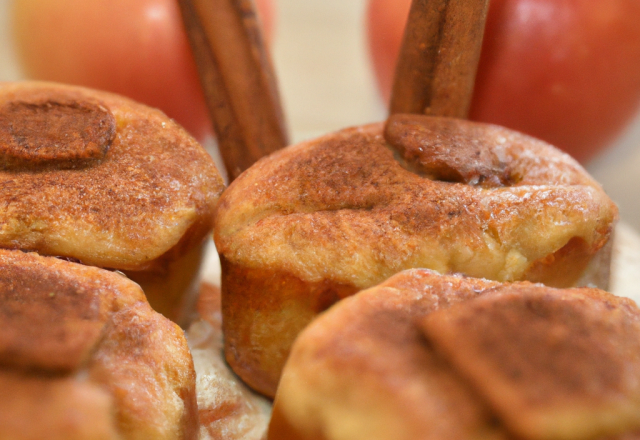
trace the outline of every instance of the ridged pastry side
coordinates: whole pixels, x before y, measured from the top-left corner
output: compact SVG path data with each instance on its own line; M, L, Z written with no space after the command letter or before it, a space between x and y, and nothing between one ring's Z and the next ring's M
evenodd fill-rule
M231 370L223 358L223 337L221 325L220 292L218 288L203 282L198 301L198 311L201 319L192 324L187 333L197 375L196 384L200 425L199 440L264 440L271 413L271 402L250 390Z

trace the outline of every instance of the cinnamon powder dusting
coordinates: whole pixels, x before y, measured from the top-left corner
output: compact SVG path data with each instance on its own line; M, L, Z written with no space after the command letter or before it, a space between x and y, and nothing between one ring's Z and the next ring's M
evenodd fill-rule
M0 167L7 169L43 167L50 168L79 168L103 159L115 137L116 123L113 114L104 106L98 103L62 97L49 99L23 100L9 101L0 107Z

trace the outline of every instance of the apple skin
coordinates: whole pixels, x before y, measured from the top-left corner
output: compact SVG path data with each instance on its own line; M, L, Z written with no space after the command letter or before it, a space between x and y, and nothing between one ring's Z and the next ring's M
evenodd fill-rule
M609 146L635 115L640 103L640 0L491 0L469 119L502 125L537 137L559 147L584 163ZM393 79L393 72L411 0L370 0L367 13L369 47L376 75L383 97L388 100Z
M211 135L212 129L194 61L176 0L13 0L10 11L14 41L21 69L27 78L80 85L121 94L161 110L181 124L200 141ZM272 33L273 21L273 0L258 0L257 5L267 40Z

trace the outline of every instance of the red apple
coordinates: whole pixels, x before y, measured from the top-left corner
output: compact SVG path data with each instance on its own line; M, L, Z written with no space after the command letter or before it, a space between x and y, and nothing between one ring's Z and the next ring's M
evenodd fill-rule
M14 0L11 10L14 36L19 60L25 74L28 78L75 84L115 92L160 109L176 120L201 140L211 132L210 124L195 65L184 29L176 0ZM257 4L267 37L271 34L273 15L271 0L258 0Z
M606 147L634 116L640 103L640 0L491 0L470 115L470 119L503 125L535 136L558 146L584 162ZM393 72L411 0L370 0L368 12L368 34L373 63L382 93L388 100L392 83Z

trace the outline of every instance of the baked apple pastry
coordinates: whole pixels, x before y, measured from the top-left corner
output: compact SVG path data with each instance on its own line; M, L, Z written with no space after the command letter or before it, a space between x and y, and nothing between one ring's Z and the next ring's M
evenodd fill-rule
M403 440L432 439L510 439L541 440L634 439L640 437L640 310L631 299L617 297L598 289L582 288L560 290L527 282L505 283L436 274L427 270L414 269L397 274L380 285L348 298L318 318L302 332L294 344L277 393L268 438L282 440L322 439L326 440L391 439Z
M606 287L609 273L610 241L618 210L599 185L571 158L545 143L504 128L454 119L409 115L393 115L386 123L350 128L282 150L262 160L237 178L223 195L216 210L214 239L221 258L223 319L227 359L235 371L254 388L272 397L291 345L297 334L320 312L342 298L379 283L398 272L410 268L428 268L443 274L457 273L501 281L529 280L559 287L590 284Z
M0 250L0 397L0 439L58 439L62 440L115 439L197 439L198 427L194 366L183 332L177 325L151 309L140 287L120 274L36 254L17 251Z
M116 95L75 87L46 83L0 83L0 248L34 251L44 255L66 257L84 264L122 271L141 285L154 309L174 320L184 321L195 300L198 284L197 279L203 243L212 228L212 214L223 184L213 162L203 148L177 124L160 112Z

